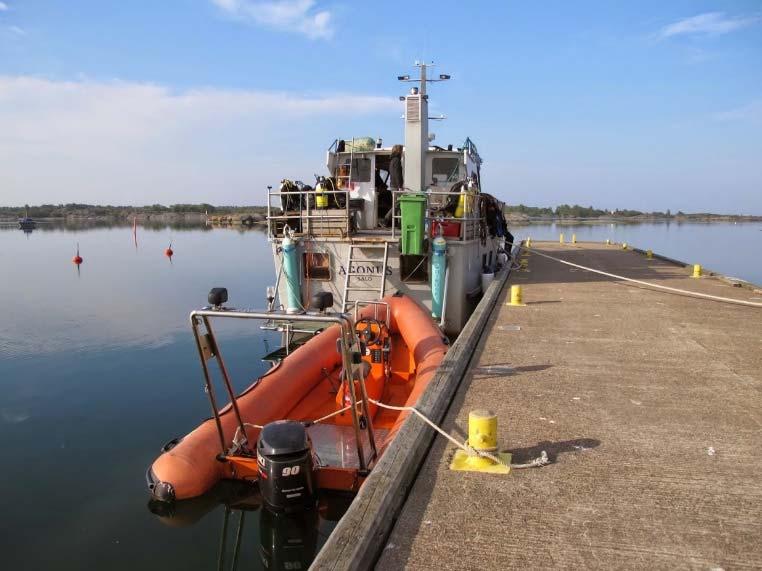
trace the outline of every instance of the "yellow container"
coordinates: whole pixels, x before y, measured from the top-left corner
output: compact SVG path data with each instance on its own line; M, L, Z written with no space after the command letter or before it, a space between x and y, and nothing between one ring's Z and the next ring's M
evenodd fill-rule
M317 208L324 209L328 207L328 195L325 193L324 188L322 183L318 183L315 188L315 203Z

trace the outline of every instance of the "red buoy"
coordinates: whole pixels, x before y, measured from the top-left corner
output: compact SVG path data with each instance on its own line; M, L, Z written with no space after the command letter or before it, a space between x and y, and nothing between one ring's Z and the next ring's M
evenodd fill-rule
M171 247L171 243L170 246L167 248L166 248L164 252L165 256L169 257L170 258L172 257L174 253Z
M76 255L72 258L72 262L78 266L83 263L83 259L80 255L79 248L79 244L77 244L77 250Z

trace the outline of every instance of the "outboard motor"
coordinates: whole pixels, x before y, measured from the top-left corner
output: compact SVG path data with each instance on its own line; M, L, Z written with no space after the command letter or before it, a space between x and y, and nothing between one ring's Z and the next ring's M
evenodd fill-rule
M257 445L257 451L260 474L259 484L262 497L267 504L274 509L290 512L304 509L314 504L314 487L311 443L304 426L300 421L283 420L270 423L264 426L260 433Z

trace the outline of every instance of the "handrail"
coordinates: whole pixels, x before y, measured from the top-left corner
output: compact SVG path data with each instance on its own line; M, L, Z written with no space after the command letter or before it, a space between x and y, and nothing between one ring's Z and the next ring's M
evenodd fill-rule
M274 237L271 220L287 220L298 216L302 220L306 221L306 235L312 235L312 219L327 220L345 220L344 232L349 235L350 229L350 189L345 189L324 190L320 193L334 195L343 194L345 198L344 212L340 214L326 212L326 210L338 210L336 209L320 209L310 206L310 197L317 194L314 189L308 190L285 191L268 189L268 210L267 214L268 228L268 236ZM272 198L285 196L298 195L299 210L289 211L280 206L282 214L272 214ZM293 212L289 216L288 212Z
M207 362L212 357L216 358L241 434L247 439L246 427L238 408L236 395L222 357L211 325L210 318L224 317L238 319L281 320L291 322L313 322L338 324L340 328L340 344L342 364L349 392L353 422L361 471L367 470L368 466L362 445L360 422L357 409L358 400L353 380L353 367L352 354L359 351L360 345L351 319L348 314L321 314L308 313L295 315L277 311L264 311L240 310L232 308L206 308L190 312L190 320L205 379L205 389L208 394L222 449L221 457L228 455L220 414ZM370 418L368 402L364 378L360 368L360 383L361 393L359 401L362 405L363 413L366 419ZM373 432L369 429L368 436L373 458L378 457ZM198 328L202 323L206 332L202 334Z
M484 198L481 193L476 193L465 191L456 192L448 191L436 191L429 190L419 193L427 196L427 203L426 207L427 213L430 209L429 204L429 197L434 196L459 197L463 195L467 205L468 205L467 212L461 217L434 216L426 215L425 220L429 222L436 221L449 221L460 222L461 226L459 239L462 241L466 240L466 227L470 224L472 230L471 235L475 235L477 229L475 225L476 222L481 222L482 218L479 214ZM397 199L397 195L411 194L411 190L398 190L392 192L393 199L392 232L392 237L396 237L396 221L401 218L401 214L396 214ZM472 204L468 203L472 200Z

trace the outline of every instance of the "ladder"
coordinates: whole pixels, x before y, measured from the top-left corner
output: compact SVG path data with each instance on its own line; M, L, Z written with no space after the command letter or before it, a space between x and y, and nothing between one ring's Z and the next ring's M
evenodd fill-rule
M375 299L369 299L361 294L374 293L378 295L377 299L383 298L385 293L389 243L385 242L381 244L376 243L370 244L366 243L360 244L352 243L348 245L346 270L342 303L342 312L347 312L350 305L356 301L370 301ZM375 273L359 272L357 264L363 262L381 262L381 274ZM375 258L357 258L355 250L360 249L383 250L383 259ZM375 288L372 284L364 285L357 285L357 279L351 280L360 276L371 279L364 282L378 280L378 284Z

